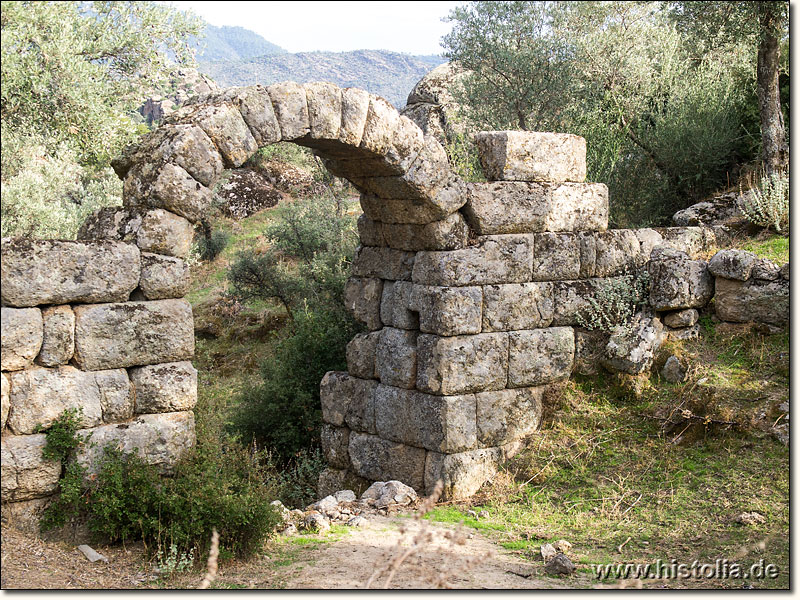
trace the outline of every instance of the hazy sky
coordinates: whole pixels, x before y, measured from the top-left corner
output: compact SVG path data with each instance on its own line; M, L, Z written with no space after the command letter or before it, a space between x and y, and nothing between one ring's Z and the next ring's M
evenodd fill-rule
M258 33L267 40L291 52L303 52L319 50L344 51L363 49L382 49L413 54L441 54L440 38L450 30L451 25L442 21L451 8L465 2L423 1L348 2L256 1L172 1L171 4L182 10L190 9L215 26L240 26Z

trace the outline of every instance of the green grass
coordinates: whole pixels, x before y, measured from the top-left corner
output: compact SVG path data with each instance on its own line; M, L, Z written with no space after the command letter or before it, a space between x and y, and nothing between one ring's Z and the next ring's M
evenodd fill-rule
M790 257L789 237L776 234L762 240L757 239L748 241L742 245L742 249L752 252L761 258L765 258L770 260L781 266L788 262Z

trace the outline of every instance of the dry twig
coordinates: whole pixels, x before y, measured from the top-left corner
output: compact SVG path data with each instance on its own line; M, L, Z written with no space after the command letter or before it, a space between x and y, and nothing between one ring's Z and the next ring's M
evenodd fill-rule
M207 565L207 573L197 589L208 589L215 579L217 574L219 550L219 536L215 527L212 533L210 550Z

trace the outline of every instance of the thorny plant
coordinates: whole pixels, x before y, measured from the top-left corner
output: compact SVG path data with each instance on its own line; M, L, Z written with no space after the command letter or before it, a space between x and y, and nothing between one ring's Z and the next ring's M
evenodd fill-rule
M382 589L389 589L392 581L402 565L411 557L416 554L420 555L435 544L437 535L430 530L430 523L422 518L433 509L443 490L443 482L439 480L430 496L424 499L418 508L414 517L414 523L417 527L402 526L399 530L401 535L390 559L381 567L377 566L363 588L368 589L385 575ZM447 579L456 571L440 561L438 570L428 562L421 564L421 572L427 582L437 589L452 588ZM467 539L465 532L460 528L454 531L447 531L439 535L447 541L450 549L465 544ZM470 558L462 565L461 572L468 572L475 566L489 557L488 553Z

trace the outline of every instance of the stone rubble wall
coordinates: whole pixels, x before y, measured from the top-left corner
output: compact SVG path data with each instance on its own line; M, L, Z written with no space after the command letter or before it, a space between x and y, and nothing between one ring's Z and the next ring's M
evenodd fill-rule
M76 459L91 472L96 470L104 447L110 445L130 451L136 449L146 462L157 465L162 473L170 473L183 452L195 443L193 408L197 397L197 372L190 361L194 354L194 331L191 306L183 297L189 286L189 268L182 259L144 251L135 244L111 240L73 241L6 239L2 240L2 357L2 500L4 517L30 527L57 490L63 464L42 458L46 430L67 409L79 410L80 433L89 437Z

